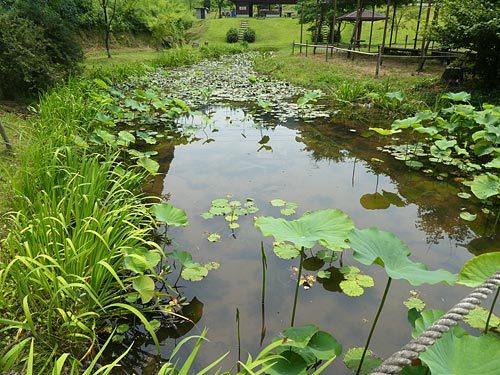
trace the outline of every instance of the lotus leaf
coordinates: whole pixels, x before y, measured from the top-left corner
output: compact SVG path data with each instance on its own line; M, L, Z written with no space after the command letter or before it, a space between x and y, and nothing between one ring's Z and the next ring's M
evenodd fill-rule
M305 348L308 344L311 339L320 329L316 326L311 324L303 326L296 327L292 327L287 329L283 331L283 335L286 340L286 345L299 348Z
M417 297L411 297L402 303L410 310L411 309L415 309L420 312L424 310L425 306L426 305L424 301Z
M298 220L288 221L282 218L264 217L260 217L256 219L255 224L262 232L264 236L273 236L277 242L290 242L299 247L312 248L318 242L325 247L337 250L347 248L346 240L349 232L354 228L353 222L348 216L338 209L329 209L310 212L303 215Z
M350 348L345 355L343 360L347 368L354 372L358 369L364 348L360 347ZM373 371L377 367L382 363L382 359L375 356L372 351L368 350L366 353L361 371L360 372L361 375L366 375Z
M476 287L484 283L487 279L500 270L500 252L496 252L488 253L477 256L469 260L461 269L458 276L458 283L464 285L471 287Z
M462 91L463 92L453 93L451 92L443 94L442 97L442 98L449 99L456 102L466 102L470 100L471 99L471 95L469 93Z
M208 241L213 242L219 242L221 237L220 234L216 233L210 233L207 238Z
M306 370L307 364L303 357L299 354L291 350L288 350L280 353L281 358L272 361L275 363L266 371L270 375L307 375Z
M472 191L477 198L482 199L486 199L492 196L500 194L500 179L498 176L488 173L486 173L475 177L470 186Z
M147 270L153 269L161 260L161 255L156 251L152 250L148 250L144 248L137 248L133 249L129 249L126 254L124 258L124 265L127 269L137 273L143 273Z
M472 327L483 330L485 329L487 318L488 320L489 311L479 306L469 312L469 314L464 317L464 321L468 323ZM492 313L489 323L489 330L493 329L499 332L500 324L500 318L493 314Z
M146 275L141 275L134 279L132 284L134 289L138 292L141 298L141 302L144 304L149 302L153 298L155 289L155 285L154 281L150 276Z
M344 281L340 282L340 287L345 294L352 297L361 296L364 292L363 287L374 287L374 282L373 278L367 275L361 274L359 268L352 266L347 266L340 268L340 270L344 276Z
M208 269L202 265L198 263L193 263L184 267L181 273L182 278L186 280L193 281L199 281L201 280L208 275Z
M273 250L276 255L277 256L282 259L293 259L300 255L300 249L293 245L288 243L282 242L275 242L273 245Z
M287 202L281 199L275 199L270 202L272 206L276 207L280 207L285 206Z
M328 360L341 354L342 352L342 347L334 337L330 334L326 332L322 331L317 331L314 335L309 342L308 346L315 355L317 359L322 360Z
M176 226L188 226L188 219L187 215L185 211L167 203L160 203L152 206L152 212L155 216L158 221L166 223L167 225Z
M425 264L412 262L408 257L410 255L410 251L407 245L393 234L379 230L375 228L361 230L355 229L349 234L349 241L354 252L353 257L362 264L369 265L374 263L384 267L389 277L396 279L405 279L413 285L421 285L425 283L432 284L443 282L450 284L454 284L456 280L456 275L441 269L434 271L427 271Z
M386 129L374 127L370 127L369 130L375 131L377 133L384 136L392 135L398 133L402 132L402 130L398 129Z
M476 214L472 214L466 211L464 211L460 213L460 218L461 218L466 221L474 221L477 217L477 215Z
M454 330L447 333L433 345L420 355L420 359L429 367L433 375L469 375L473 374L488 375L497 375L500 368L500 340L496 337L489 335L484 335L477 337L469 335L458 335Z
M151 158L144 156L145 157L140 157L137 162L137 166L138 165L142 167L151 174L154 175L158 172L160 166L156 161L151 159Z

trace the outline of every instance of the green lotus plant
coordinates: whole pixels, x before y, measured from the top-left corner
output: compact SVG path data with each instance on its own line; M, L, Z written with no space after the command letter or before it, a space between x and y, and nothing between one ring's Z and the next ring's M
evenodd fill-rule
M377 264L383 267L388 275L388 278L381 302L371 328L356 374L359 375L363 367L363 363L375 328L385 302L391 283L392 279L402 279L406 280L411 284L417 286L425 283L430 284L445 282L451 285L456 282L456 275L441 269L434 271L427 270L425 265L421 263L416 263L407 258L410 254L410 250L407 245L393 234L379 230L375 228L360 230L355 228L349 235L349 242L353 251L353 258L365 265Z
M480 255L471 259L463 266L459 273L457 283L471 287L477 287L485 282L487 279L500 270L500 252L493 252ZM500 288L497 288L488 316L485 323L484 332L487 333L489 329L489 325L496 302L499 294Z
M281 218L265 217L258 217L255 222L255 226L260 229L264 236L273 236L276 242L274 248L276 256L286 259L293 259L300 255L299 266L295 291L291 322L292 327L294 324L298 293L305 255L304 249L312 249L317 243L329 249L341 251L346 248L348 248L347 239L349 233L354 227L352 220L344 213L340 210L336 209L327 209L308 212L304 213L299 219L289 221Z

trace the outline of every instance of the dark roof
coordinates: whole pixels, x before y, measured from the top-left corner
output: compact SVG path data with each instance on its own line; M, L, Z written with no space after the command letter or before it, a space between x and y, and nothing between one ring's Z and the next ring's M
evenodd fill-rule
M373 12L368 10L364 10L361 14L361 21L372 21L372 15L373 13L373 21L384 20L387 18L384 14L376 13L375 11L374 15ZM342 21L356 21L357 15L357 11L352 12L338 17L337 20Z
M251 4L258 5L281 4L296 4L298 0L230 0L237 5L247 5L251 3Z

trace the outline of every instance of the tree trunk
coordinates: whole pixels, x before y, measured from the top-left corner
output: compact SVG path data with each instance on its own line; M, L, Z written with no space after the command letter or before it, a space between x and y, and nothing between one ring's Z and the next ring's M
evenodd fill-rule
M1 117L0 120L0 134L2 138L5 143L8 152L12 152L12 145L5 130L5 129L2 124Z
M427 35L426 39L422 46L421 57L421 59L419 65L417 69L417 72L422 72L426 61L426 57L427 53L431 40ZM436 4L435 6L433 18L432 23L434 26L437 22L439 13L439 4ZM429 3L428 17L427 17L425 30L427 33L428 20L430 12L430 7L433 3Z
M104 43L108 59L109 58L111 58L109 41L110 39L110 20L108 16L108 0L101 0L101 6L103 11L104 21Z

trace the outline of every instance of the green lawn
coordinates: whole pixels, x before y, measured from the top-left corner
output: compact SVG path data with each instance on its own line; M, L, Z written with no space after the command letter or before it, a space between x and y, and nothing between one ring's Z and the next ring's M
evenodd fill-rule
M242 20L248 21L248 25L256 31L257 41L251 45L254 48L271 48L280 49L291 48L291 42L300 40L300 28L299 19L295 18L266 18L262 19L254 18L218 18L201 21L203 30L197 38L197 42L221 43L225 43L225 37L228 30L232 27L238 28ZM408 48L412 48L417 23L418 13L418 6L408 6L403 8L403 17L399 24L399 30L397 33L397 43L392 45L404 46L406 34L408 37ZM377 51L377 45L381 44L383 37L384 21L377 21L373 23L372 40L373 52ZM341 27L342 43L348 43L351 37L353 28L353 23L343 22ZM370 37L371 22L364 22L360 39L365 40L367 45ZM303 42L311 42L311 34L307 29L312 25L304 25ZM426 7L422 14L422 21L420 26L419 41L423 34ZM389 44L391 21L389 21L386 39L386 44ZM378 13L385 14L385 8L381 7L374 10ZM395 27L392 40L396 40L396 25ZM395 18L399 19L400 10L399 8Z
M202 22L206 23L205 31L198 39L199 42L220 43L226 43L225 37L228 30L232 27L239 28L240 23L243 19L248 21L248 26L256 31L256 42L250 45L254 48L279 48L277 49L287 48L291 49L292 40L299 41L300 37L300 25L297 19L289 18L269 18L265 19L247 18L224 18L222 19L208 19Z

